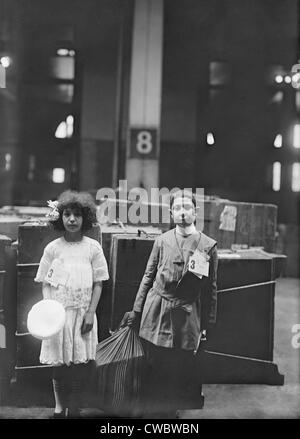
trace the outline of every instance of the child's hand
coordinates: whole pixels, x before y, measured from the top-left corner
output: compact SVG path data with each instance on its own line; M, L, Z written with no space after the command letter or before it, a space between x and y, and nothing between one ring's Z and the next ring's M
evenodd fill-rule
M84 316L83 321L81 328L81 334L83 335L91 331L93 327L94 319L94 313L90 311L87 311Z
M125 313L123 318L120 324L120 328L124 327L125 326L133 327L137 327L139 323L141 315L141 313L138 313L134 311L130 311Z

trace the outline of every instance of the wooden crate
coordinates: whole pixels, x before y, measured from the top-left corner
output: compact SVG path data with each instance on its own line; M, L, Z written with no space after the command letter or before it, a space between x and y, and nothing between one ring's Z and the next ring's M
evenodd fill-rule
M42 287L41 283L33 282L38 268L38 264L32 265L18 267L17 282L17 332L21 334L28 332L27 325L27 316L32 306L43 298L42 293Z
M134 238L139 236L139 231L142 231L141 236L150 236L153 237L162 233L159 229L152 227L138 227L126 225L123 230L120 226L110 224L112 225L103 225L101 228L102 245L105 257L108 263L110 275L110 279L103 284L103 288L97 311L98 323L98 336L100 341L106 338L110 335L112 314L112 262L111 253L113 236L118 235L129 235Z
M3 270L4 270L5 256L5 249L6 247L11 245L11 240L8 236L2 235L0 235L0 271Z
M17 260L17 251L15 243L10 246L5 247L5 267L4 286L3 305L5 322L6 338L6 346L8 353L9 359L10 357L12 363L14 363L16 354L15 353L15 335L16 331L17 311L17 270L16 266Z
M277 206L269 204L234 202L229 200L217 199L206 199L204 202L204 233L218 241L218 248L230 248L234 245L255 246L262 246L267 251L275 251L275 242L277 219Z
M166 231L170 229L169 213L169 204L148 202L141 201L140 206L140 210L137 210L138 206L136 202L124 199L124 200L110 198L106 198L104 202L102 201L98 207L98 220L101 225L108 224L113 224L120 220L124 222L124 226L143 227L147 227L151 226L159 229L163 231ZM137 222L132 220L130 213L132 211L136 212Z
M17 359L16 366L17 368L36 367L41 366L39 359L41 345L41 341L33 337L33 336L29 334L27 335L17 335Z
M3 270L0 273L0 405L6 403L9 396L10 386L10 382L12 375L14 366L15 354L15 338L14 334L15 322L15 297L14 295L15 291L12 287L11 281L15 280L15 271L10 269L10 261L8 261L8 256L11 250L10 240L5 239L1 241L6 243L1 246L1 262Z
M108 263L109 263L110 259L110 253L111 247L112 237L117 234L119 235L124 234L132 235L134 237L139 236L156 236L162 233L160 229L150 226L142 227L126 225L123 228L120 226L112 224L101 225L101 237L104 254Z
M6 347L6 338L5 321L4 304L5 282L6 267L5 266L5 254L6 248L11 245L11 239L4 235L0 235L0 347Z
M153 246L155 237L132 237L132 235L115 235L112 242L111 261L112 293L112 306L111 327L113 330L117 328L125 312L129 311L132 309L138 288L146 267L147 262Z
M26 264L39 263L46 245L53 240L61 236L61 233L56 231L49 224L30 223L26 223L21 225L20 224L18 236L18 264ZM86 232L86 235L101 242L101 236L100 225L95 225L91 231Z
M0 313L5 313L4 312L4 285L5 275L5 271L0 271ZM0 324L3 324L4 320L4 314L3 314L3 318L0 317ZM0 345L1 347L1 343L0 341Z
M208 349L217 352L271 361L273 360L273 349L274 299L275 284L274 279L274 262L272 257L255 251L245 251L241 253L234 253L233 256L241 256L232 258L221 253L219 257L218 276L218 304L217 323L210 331Z
M284 268L284 276L291 277L300 277L300 259L299 255L300 231L300 226L295 224L278 224L278 236L276 242L276 252L280 253L284 253L287 257L287 262Z

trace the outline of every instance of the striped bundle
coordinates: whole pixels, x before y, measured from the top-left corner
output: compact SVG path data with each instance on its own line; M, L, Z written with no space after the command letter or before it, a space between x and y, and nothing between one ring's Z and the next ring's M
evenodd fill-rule
M97 392L97 401L100 408L113 414L129 416L135 415L139 412L141 403L141 383L145 360L143 348L139 338L134 329L127 326L120 329L107 339L98 344L96 352Z

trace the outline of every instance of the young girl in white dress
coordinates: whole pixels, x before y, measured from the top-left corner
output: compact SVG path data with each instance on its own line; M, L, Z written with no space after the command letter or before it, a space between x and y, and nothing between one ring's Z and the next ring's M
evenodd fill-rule
M67 417L74 418L80 417L80 397L88 371L87 366L90 361L95 359L96 347L98 342L96 310L102 290L102 282L109 278L107 265L100 242L83 235L87 230L91 229L96 220L96 207L92 198L88 193L69 191L61 193L52 216L52 223L54 228L62 232L62 236L49 243L45 248L35 280L43 283L43 298L56 300L63 304L66 312L66 319L63 329L56 335L51 338L42 341L40 357L40 363L53 365L53 386L55 401L54 419Z

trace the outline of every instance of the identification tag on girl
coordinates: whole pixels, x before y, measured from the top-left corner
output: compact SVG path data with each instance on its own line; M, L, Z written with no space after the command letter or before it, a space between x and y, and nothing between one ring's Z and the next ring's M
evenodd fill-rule
M55 259L52 263L51 266L48 271L46 276L45 281L56 287L59 285L65 286L69 277L69 273L62 267L62 263L59 259Z
M193 255L190 257L188 265L188 270L195 274L196 275L200 278L204 276L208 277L209 273L209 263L207 259L207 255L206 254L201 252L197 249L196 249Z

